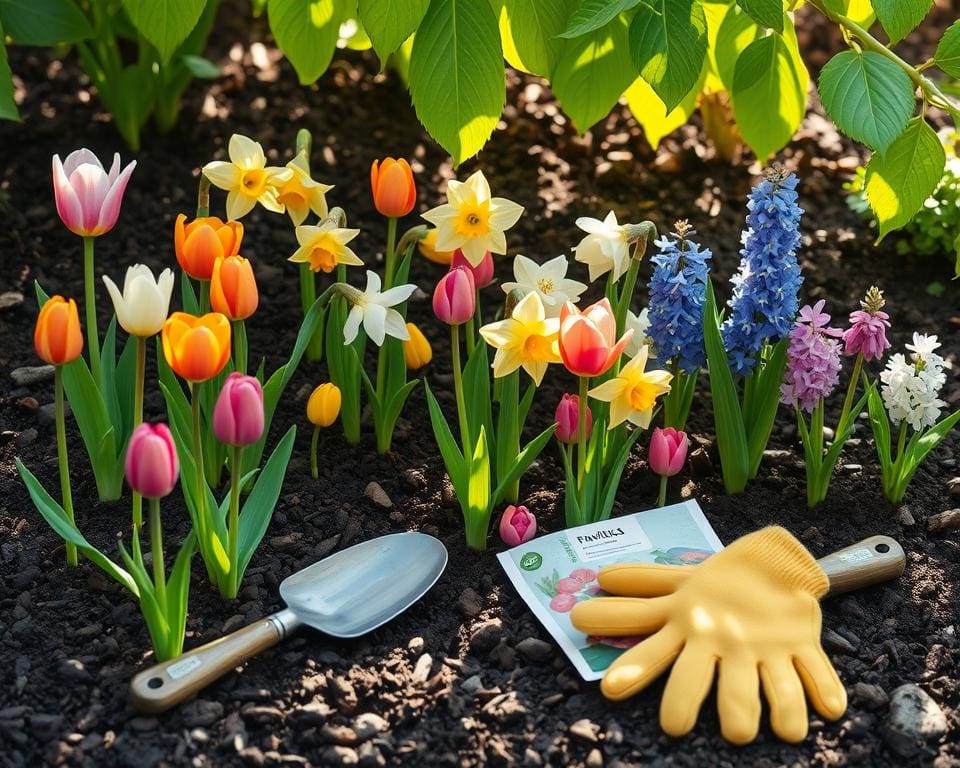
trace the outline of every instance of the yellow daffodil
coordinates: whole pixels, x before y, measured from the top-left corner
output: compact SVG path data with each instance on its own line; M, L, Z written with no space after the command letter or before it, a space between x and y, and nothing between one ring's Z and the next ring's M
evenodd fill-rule
M559 350L558 339L560 318L546 318L545 308L538 293L530 293L516 305L510 318L483 326L479 331L486 342L497 350L492 365L495 377L499 378L510 374L522 366L536 384L540 384L549 364L562 362Z
M258 202L271 212L284 213L284 207L278 200L278 187L292 178L295 172L291 169L266 165L266 157L260 144L240 134L232 134L228 148L229 161L214 161L205 165L202 170L213 185L228 192L226 208L228 219L238 220L251 211Z
M308 264L312 271L330 273L340 264L362 267L363 263L346 244L353 240L359 233L360 229L347 229L337 227L335 222L327 220L316 226L303 225L296 227L295 234L300 246L289 259L289 261Z
M424 213L422 217L435 226L438 232L435 249L441 251L453 251L460 248L472 266L480 265L487 251L499 254L506 254L505 231L516 223L523 211L523 207L505 198L491 198L489 185L481 171L477 171L464 182L449 180L447 190L447 203Z
M309 169L305 153L300 151L285 167L292 172L292 176L277 188L277 200L280 205L284 206L294 225L300 226L311 211L321 219L327 217L328 209L325 195L334 187L316 181L310 177Z
M610 417L608 429L612 429L627 420L642 428L648 428L657 398L669 392L672 374L663 370L644 371L649 351L649 346L643 346L634 358L623 367L617 376L603 383L589 391L589 396L610 403Z

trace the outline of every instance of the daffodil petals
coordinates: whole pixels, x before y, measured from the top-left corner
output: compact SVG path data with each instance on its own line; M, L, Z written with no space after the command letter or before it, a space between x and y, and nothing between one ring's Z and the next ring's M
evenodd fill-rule
M355 305L350 311L343 327L344 341L345 346L350 344L356 339L360 325L363 320L364 312L360 306Z

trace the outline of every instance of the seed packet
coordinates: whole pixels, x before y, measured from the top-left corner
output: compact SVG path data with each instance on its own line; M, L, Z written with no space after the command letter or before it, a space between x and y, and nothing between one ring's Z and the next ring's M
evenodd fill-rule
M616 563L637 562L677 565L695 565L724 548L696 501L688 500L683 502L544 535L499 554L498 558L507 575L526 603L566 654L584 680L599 680L615 658L642 639L638 637L610 637L588 636L574 629L568 616L576 603L604 594L596 581L600 569Z

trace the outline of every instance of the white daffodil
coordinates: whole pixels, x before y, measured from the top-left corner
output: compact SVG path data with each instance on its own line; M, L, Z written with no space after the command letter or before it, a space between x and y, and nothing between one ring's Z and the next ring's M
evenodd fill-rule
M311 179L305 153L300 151L292 160L287 163L286 168L292 171L292 176L277 188L277 202L285 208L295 227L301 225L311 211L322 219L327 216L328 208L325 196L334 187Z
M340 264L355 266L362 266L364 262L346 245L359 234L360 229L339 228L332 220L326 220L318 226L306 225L296 226L295 235L300 246L288 260L292 262L307 264L311 271L330 273Z
M362 292L355 288L347 286L346 295L352 306L343 329L345 346L352 343L356 338L361 322L367 335L377 346L381 346L387 334L402 341L409 339L409 333L402 315L393 307L406 301L416 289L416 285L408 284L396 286L381 293L381 280L377 273L367 270L367 288Z
M603 221L587 217L581 217L576 220L576 226L588 233L575 248L575 259L588 265L590 282L595 280L613 269L613 281L619 280L630 266L630 252L627 227L619 224L614 212L610 211Z
M633 335L625 350L626 357L633 358L640 352L642 348L647 347L648 357L654 360L656 356L653 347L649 345L649 341L647 333L650 323L648 313L648 309L644 308L638 315L628 310L624 328L633 330Z
M226 208L228 219L237 220L250 212L258 202L273 213L284 213L284 207L278 200L278 186L290 180L294 174L293 169L266 165L266 157L260 144L240 134L232 134L228 148L229 161L213 161L205 165L202 170L213 185L228 192Z
M477 171L464 182L449 180L447 188L447 202L424 213L422 217L437 228L436 251L453 251L460 248L472 266L479 266L487 251L499 254L506 253L505 231L516 223L523 211L523 207L505 198L491 198L489 184L481 171Z
M568 259L562 255L554 258L541 265L522 255L517 255L513 263L515 282L506 282L501 286L507 295L516 289L521 291L525 296L531 293L537 293L540 297L547 317L559 317L560 311L566 300L576 304L580 296L588 287L584 284L566 277L568 266Z
M104 283L111 297L119 325L131 335L143 338L147 338L160 332L169 314L169 306L175 280L173 272L169 269L164 269L157 280L147 265L137 264L128 268L125 275L122 293L114 282L108 276L103 276Z

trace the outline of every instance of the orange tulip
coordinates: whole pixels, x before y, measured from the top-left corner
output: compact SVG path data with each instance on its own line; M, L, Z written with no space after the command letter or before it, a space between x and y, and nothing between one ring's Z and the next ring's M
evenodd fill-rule
M216 258L235 256L239 251L243 235L243 225L237 221L224 222L216 217L205 217L199 218L187 223L185 214L179 214L175 223L175 249L176 257L182 269L193 278L199 280L211 280Z
M223 314L231 320L244 320L256 311L259 299L256 281L250 261L240 255L215 259L210 288L210 301L212 309Z
M588 307L582 312L569 301L564 304L560 316L559 347L564 364L571 373L583 377L593 377L601 375L613 365L633 336L633 329L628 329L618 342L616 338L616 321L609 300L605 298Z
M229 321L223 314L216 312L197 317L181 312L175 312L165 322L161 334L164 356L171 369L184 379L193 383L205 381L220 373L229 359L231 348L231 330Z
M371 187L376 208L383 216L398 218L407 215L413 209L416 199L416 190L412 170L405 159L396 160L389 157L380 162L375 160L371 167Z
M49 298L40 310L35 327L34 342L37 355L46 362L53 365L63 365L74 361L80 356L83 346L83 336L81 331L77 305L73 299L66 300L58 294Z

